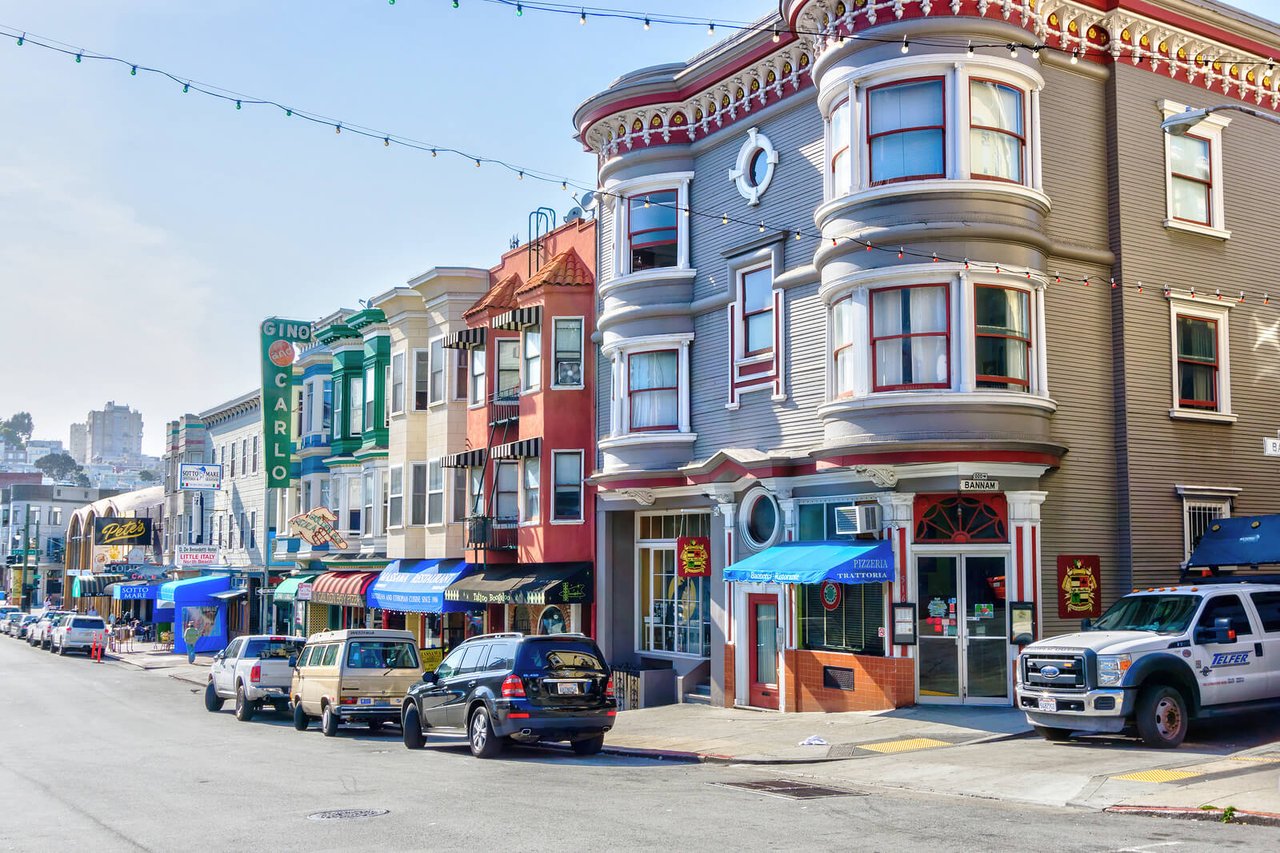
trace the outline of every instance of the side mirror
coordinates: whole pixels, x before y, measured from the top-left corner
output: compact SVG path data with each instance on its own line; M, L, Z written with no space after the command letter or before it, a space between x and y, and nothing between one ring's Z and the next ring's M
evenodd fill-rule
M1215 618L1213 628L1202 627L1195 630L1195 643L1200 644L1226 644L1235 642L1236 634L1230 627L1230 619L1225 617Z
M423 672L422 682L429 684L437 684L438 678L434 671Z
M213 658L213 662L218 662L222 661L225 657L225 652L219 651Z
M1085 618L1081 620L1080 627L1080 632L1086 632L1092 630L1092 623L1090 618Z
M290 655L288 659L288 665L291 669L297 667L298 659L296 655Z

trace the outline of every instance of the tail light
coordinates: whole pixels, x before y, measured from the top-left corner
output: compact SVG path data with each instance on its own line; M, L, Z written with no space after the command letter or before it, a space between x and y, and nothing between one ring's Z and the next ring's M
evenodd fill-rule
M503 698L525 698L526 694L522 679L517 675L513 674L505 677L501 690L501 694Z
M343 697L339 700L341 705L353 705L357 704L358 697Z
M605 695L607 699L614 699L615 695L614 684L612 675L610 675L607 681L605 689Z
M261 679L261 669L260 665L256 664L252 667L250 674L250 681L255 684L259 683Z

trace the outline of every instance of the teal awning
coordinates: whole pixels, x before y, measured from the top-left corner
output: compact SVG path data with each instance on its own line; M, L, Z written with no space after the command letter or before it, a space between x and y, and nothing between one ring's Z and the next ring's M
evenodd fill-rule
M287 577L273 589L273 601L277 603L292 602L296 599L299 584L310 583L316 577L318 573L307 573Z
M863 541L837 541L788 542L773 546L726 567L723 575L725 581L762 583L819 584L825 581L846 584L885 582L893 580L894 564L892 545L889 540Z

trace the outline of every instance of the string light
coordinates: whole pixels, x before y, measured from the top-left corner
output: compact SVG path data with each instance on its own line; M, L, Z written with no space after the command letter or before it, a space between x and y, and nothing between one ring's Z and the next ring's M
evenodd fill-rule
M452 0L452 8L457 9L459 8L460 4L459 0Z
M1137 283L1137 293L1141 294L1143 291L1143 285L1140 279Z
M75 57L75 62L77 63L81 63L82 59L83 53L77 53Z
M184 84L182 90L184 94L189 92L189 84Z
M16 44L20 47L24 45L25 41L25 31L17 40Z
M971 57L975 55L975 49L971 40L969 40L967 48L967 54Z
M646 209L650 207L650 199L647 195L644 201L644 205L643 205Z
M970 262L968 258L964 258L964 267L966 271L970 270Z
M131 71L130 72L131 76L136 76L137 74L137 66L135 65L131 67Z
M1110 285L1112 290L1116 289L1117 286L1116 281L1114 277L1110 277Z
M904 258L904 248L900 247L897 254L898 259L901 260Z
M335 125L335 134L340 134L341 132L342 127L340 123Z
M651 28L650 20L646 17L643 23L643 29L648 32Z
M390 145L390 141L389 137L384 137L384 147L389 147Z
M1017 45L1013 43L1009 43L1008 48L1010 56L1015 59L1018 57Z
M580 25L585 25L587 22L587 16L585 10L581 10L579 20Z
M721 224L723 225L727 225L728 223L728 218L727 214L722 214L721 220Z
M235 107L238 111L242 109L242 104L240 100L236 100L235 103Z
M762 220L759 225L759 229L758 229L760 233L764 233L766 229L766 227L764 221Z
M772 39L773 43L778 44L781 40L781 36L778 30L775 27L772 32Z
M482 164L481 160L477 158L474 162L475 162L475 164L476 168L480 168Z
M1196 298L1196 293L1195 288L1196 287L1192 286L1189 292L1191 300Z
M1269 305L1270 303L1269 294L1265 293L1264 291L1263 304L1265 305Z
M517 3L515 8L517 16L523 16L523 8L521 3Z
M1080 55L1079 49L1073 49L1071 54L1070 61L1071 64L1074 65L1078 64Z
M1245 301L1245 292L1242 290L1240 293L1238 301L1240 303L1244 303Z
M715 26L714 22L708 22L707 35L714 37L715 33Z
M940 259L938 257L936 252L932 252L932 262L934 263L938 263Z
M802 234L800 231L796 231L794 236L797 241L798 241L802 238Z
M904 35L900 50L903 55L909 53L909 43L906 37Z

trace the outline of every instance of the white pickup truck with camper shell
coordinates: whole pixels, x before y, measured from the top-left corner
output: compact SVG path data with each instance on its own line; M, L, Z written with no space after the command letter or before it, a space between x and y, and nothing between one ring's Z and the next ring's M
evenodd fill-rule
M219 711L227 699L235 699L235 717L242 722L250 721L262 707L269 704L278 712L286 711L290 703L288 694L293 672L293 661L305 644L306 638L299 636L269 635L249 635L234 639L224 650L215 655L210 667L204 699L207 711Z
M1081 632L1042 640L1024 647L1018 659L1016 703L1039 734L1049 740L1067 740L1074 733L1117 733L1133 731L1149 746L1172 749L1182 743L1193 720L1245 711L1280 709L1280 575L1259 575L1257 565L1280 562L1280 515L1216 520L1186 565L1183 579L1178 585L1135 591L1121 598L1096 621L1084 620ZM1197 568L1206 572L1197 578L1184 576ZM1222 570L1227 566L1242 567L1233 574Z

